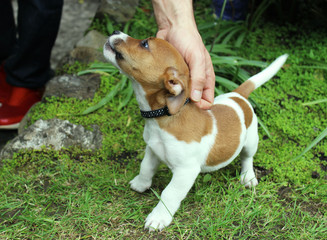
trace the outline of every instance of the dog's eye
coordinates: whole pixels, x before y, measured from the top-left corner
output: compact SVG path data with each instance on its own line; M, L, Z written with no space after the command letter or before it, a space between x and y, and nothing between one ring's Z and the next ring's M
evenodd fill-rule
M141 46L147 49L149 49L148 40L146 39L141 41Z

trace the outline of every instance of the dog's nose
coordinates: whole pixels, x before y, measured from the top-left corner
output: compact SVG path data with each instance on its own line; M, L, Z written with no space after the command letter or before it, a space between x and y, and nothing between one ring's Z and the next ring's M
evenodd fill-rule
M116 35L120 34L120 31L116 30L114 31L113 31L111 35Z

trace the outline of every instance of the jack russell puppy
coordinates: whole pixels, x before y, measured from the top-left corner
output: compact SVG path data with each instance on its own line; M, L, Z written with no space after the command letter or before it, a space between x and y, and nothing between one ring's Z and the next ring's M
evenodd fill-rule
M183 58L173 46L164 40L151 37L143 40L137 40L119 31L115 31L109 37L104 46L104 54L105 58L131 79L135 95L145 121L144 132L143 136L146 143L145 157L142 161L139 174L130 183L132 189L140 193L149 189L152 183L152 179L160 163L164 163L171 169L173 176L169 184L163 191L159 202L146 219L144 228L161 230L172 222L173 216L191 188L200 172L211 172L224 167L241 154L241 169L240 182L247 187L255 187L258 183L253 168L253 157L257 150L258 142L257 118L252 107L247 99L251 92L272 78L283 65L287 59L287 55L280 56L267 68L246 81L232 92L216 97L210 110L199 109L194 103L189 101L190 91L190 80L189 69Z

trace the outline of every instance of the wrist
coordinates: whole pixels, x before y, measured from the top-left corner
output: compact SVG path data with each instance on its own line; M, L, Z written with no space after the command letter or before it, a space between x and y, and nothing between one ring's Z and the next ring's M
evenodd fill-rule
M181 1L173 0L152 0L153 7L157 22L159 30L173 28L177 27L177 28L181 27L186 28L196 28L196 25L193 13L193 9L192 0L179 0Z

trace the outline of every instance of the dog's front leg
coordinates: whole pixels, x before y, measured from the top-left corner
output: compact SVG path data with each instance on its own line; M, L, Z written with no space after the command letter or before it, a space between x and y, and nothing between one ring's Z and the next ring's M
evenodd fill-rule
M150 188L152 183L152 179L160 163L158 158L157 157L150 148L151 147L146 147L145 155L141 163L139 175L137 175L134 179L130 181L131 188L136 191L141 193Z
M200 172L200 168L194 168L196 167L189 168L185 167L181 167L173 170L173 176L171 181L161 194L160 200L158 204L148 216L146 220L145 227L151 231L156 229L161 230L170 224L173 218L173 216L178 209L182 200L184 199L189 191L193 185L196 178Z

